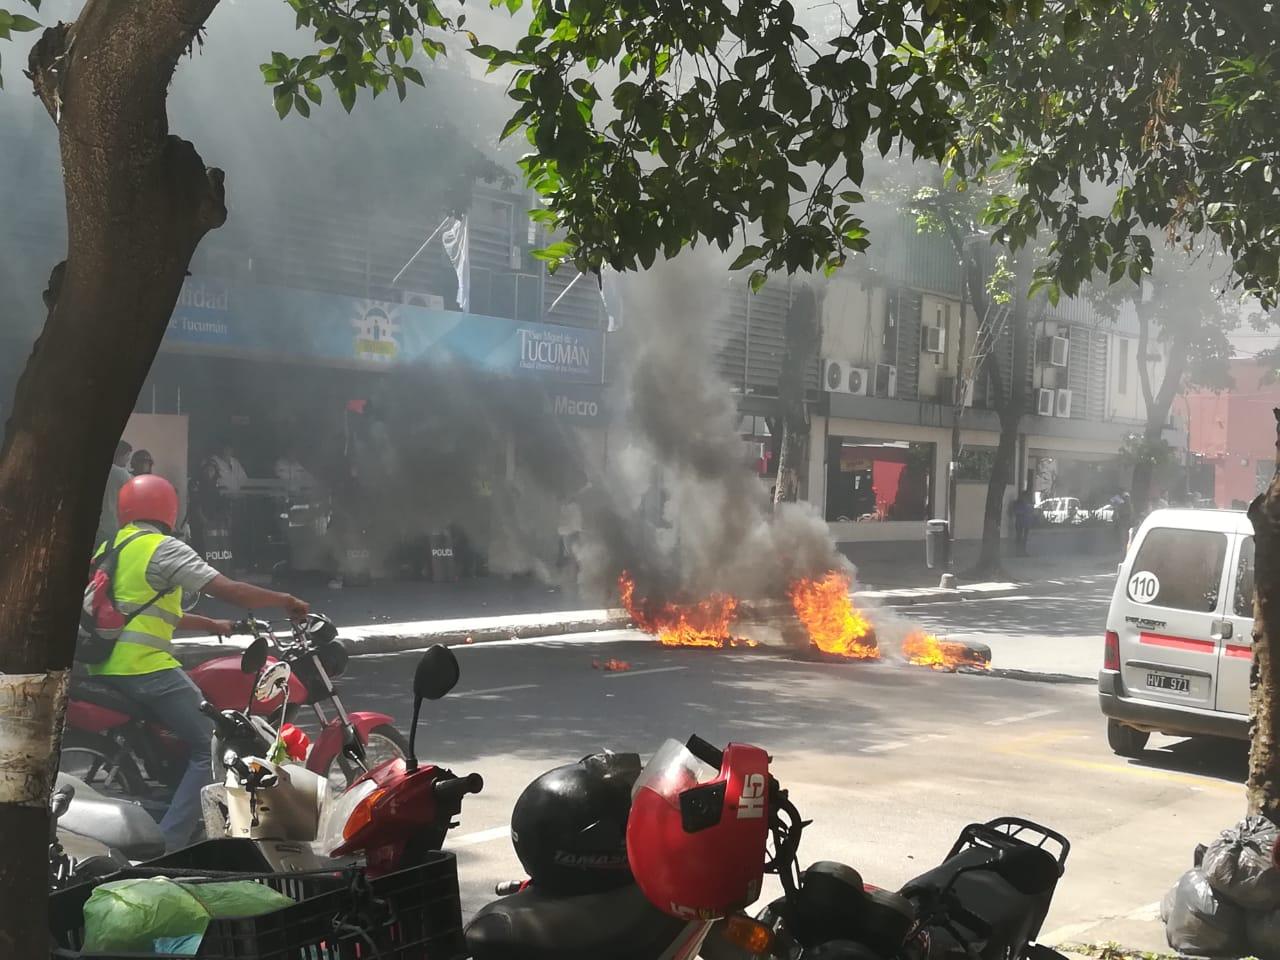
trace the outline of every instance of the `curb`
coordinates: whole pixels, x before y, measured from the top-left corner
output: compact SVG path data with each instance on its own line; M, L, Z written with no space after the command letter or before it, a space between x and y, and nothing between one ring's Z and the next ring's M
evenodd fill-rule
M624 610L612 609L555 621L539 620L535 617L475 618L475 627L469 629L464 620L437 621L438 626L432 630L432 623L372 625L340 629L340 636L351 656L390 654L420 649L435 643L450 645L477 644L516 639L526 639L627 629L633 622ZM936 588L922 592L892 591L860 591L853 596L865 604L894 608L1010 595L1020 589L1016 584L1001 584L991 589L958 588L952 589ZM243 649L248 642L238 638L220 644L212 638L193 638L174 642L174 653L184 667L189 668L211 659L232 654ZM495 620L515 621L494 625Z

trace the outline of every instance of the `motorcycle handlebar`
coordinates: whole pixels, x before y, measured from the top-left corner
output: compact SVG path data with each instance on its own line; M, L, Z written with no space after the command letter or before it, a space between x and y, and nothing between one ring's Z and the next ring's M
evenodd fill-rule
M439 780L433 786L436 799L445 803L453 803L460 802L465 795L482 792L484 780L479 773L473 773L466 776Z

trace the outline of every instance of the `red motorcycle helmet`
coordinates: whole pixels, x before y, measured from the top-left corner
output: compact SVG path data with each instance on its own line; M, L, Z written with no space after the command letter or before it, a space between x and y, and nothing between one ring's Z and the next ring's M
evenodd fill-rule
M162 524L171 531L175 528L178 511L178 496L173 486L162 477L152 474L145 474L131 478L120 489L117 499L117 517L120 525L141 521Z
M769 756L758 747L730 743L722 752L694 736L685 745L671 739L657 752L636 781L627 828L627 853L633 876L648 900L664 912L686 919L715 919L747 906L760 896L769 824Z

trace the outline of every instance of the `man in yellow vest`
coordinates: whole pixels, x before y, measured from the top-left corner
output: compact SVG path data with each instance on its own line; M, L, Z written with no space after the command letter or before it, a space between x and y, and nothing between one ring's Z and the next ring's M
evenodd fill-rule
M201 817L200 791L211 780L211 723L199 710L202 694L172 654L172 639L176 628L198 630L222 636L230 632L231 622L182 612L182 592L202 592L247 609L278 608L299 621L309 613L309 605L293 596L226 578L205 562L189 545L171 535L177 521L178 495L170 483L158 475L148 474L134 477L121 487L116 504L120 528L113 540L100 546L97 556L110 547L118 551L111 591L115 607L127 619L106 659L88 667L89 673L134 701L187 745L190 760L160 826L170 851L188 844ZM91 611L93 587L86 591L85 611Z

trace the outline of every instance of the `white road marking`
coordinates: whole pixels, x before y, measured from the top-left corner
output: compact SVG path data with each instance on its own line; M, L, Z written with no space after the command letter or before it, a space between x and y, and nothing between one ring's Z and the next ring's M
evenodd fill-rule
M451 695L451 699L467 697L476 697L535 688L539 684L518 684L514 685L483 689L464 691Z
M871 745L861 748L861 752L868 753L879 753L893 751L914 745L947 738L948 734L925 734L905 740L897 741L892 741Z
M903 748L910 746L909 741L892 741L867 746L862 748L860 752L869 753L878 753L887 752Z
M1034 711L1024 714L1012 716L994 720L986 721L986 725L993 726L999 726L1041 718L1058 713L1059 710L1050 708Z
M480 844L507 837L510 833L509 825L502 826L456 836L449 836L444 847L448 848L465 847Z
M606 672L605 679L615 679L631 677L643 675L686 670L686 666L681 665L677 666L670 666L638 670Z

